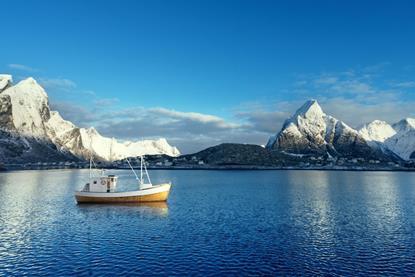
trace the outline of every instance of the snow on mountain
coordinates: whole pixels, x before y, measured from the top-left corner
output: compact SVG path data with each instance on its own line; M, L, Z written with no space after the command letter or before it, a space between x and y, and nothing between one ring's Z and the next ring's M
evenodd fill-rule
M395 135L397 133L396 132L393 127L386 122L384 121L376 120L368 124L366 124L359 130L359 134L361 134L363 138L367 141L383 142L387 139Z
M388 146L386 147L398 155L403 159L405 160L414 159L415 147L415 130L399 133L385 141L385 145Z
M133 142L129 141L124 142L123 144L126 148L127 153L133 154L135 154L130 156L139 156L144 154L144 150L146 149L149 155L150 154L161 154L170 153L167 155L174 156L178 156L180 155L180 151L175 147L170 146L170 145L165 138L161 138L157 140L145 140Z
M13 125L20 134L38 137L42 137L46 136L44 123L48 121L50 117L47 94L39 84L32 78L28 78L19 82L19 83L4 90L1 94L4 96L9 96L11 100Z
M7 88L12 82L12 76L10 75L4 74L0 74L0 92Z
M343 122L329 115L325 114L316 100L309 100L290 118L284 124L281 131L276 135L270 138L267 145L267 149L283 151L287 153L298 154L315 154L320 155L327 154L333 156L373 156L374 154L372 149L358 132Z
M80 157L87 158L89 157L90 153L94 153L95 157L102 160L111 161L122 159L128 157L132 157L144 155L165 154L171 156L177 156L181 154L178 149L169 145L166 139L150 140L120 142L113 138L109 138L101 136L96 129L92 127L87 129L83 128L76 128L69 132L63 132L63 137L60 138L61 142L60 143L64 149L72 149L71 152Z
M383 121L376 120L370 123L363 126L359 131L359 132L369 143L372 147L379 147L383 149L390 150L401 158L405 160L411 159L411 155L415 152L415 119L410 118L406 118L392 125L392 126L387 123Z
M387 139L385 142L386 147L398 155L405 160L414 159L415 147L415 119L410 118L406 118L393 125L394 130L397 131L395 135Z
M55 133L55 137L54 142L58 145L60 145L62 150L68 151L79 157L88 159L92 152L97 159L108 161L112 161L135 156L159 154L165 154L171 156L177 156L181 154L178 149L169 145L166 139L152 140L145 140L133 142L119 142L114 138L109 138L101 136L95 128L78 128L71 123L62 119L54 119L58 116L52 116L50 119L60 123L51 128Z
M69 131L70 131L77 127L72 123L72 122L64 120L59 113L59 112L55 111L51 111L50 114L50 118L47 125L49 132L54 132L50 134L51 137L56 138L60 138L64 135Z
M80 144L78 148L86 150L86 153L82 155L84 158L88 158L90 152L94 153L95 155L104 160L109 161L120 159L125 157L126 153L125 152L114 138L108 138L102 136L92 127L87 129L81 128L80 131Z
M410 131L414 129L415 129L415 119L411 118L407 118L402 120L397 123L393 124L393 128L394 128L396 132L400 133Z
M21 149L31 149L30 144L27 139L31 141L35 140L37 145L45 144L54 145L55 150L59 150L63 155L67 154L71 157L88 158L92 155L101 160L109 161L126 158L126 157L150 154L166 154L172 156L178 156L180 153L178 149L169 145L165 139L153 140L147 140L132 142L119 142L113 138L107 138L102 136L93 128L79 128L69 121L63 119L57 111L50 111L48 103L48 96L42 87L32 78L25 79L12 87L12 77L9 75L0 75L0 126L3 136L7 137L9 132L13 132L12 136L16 136L20 135L24 137L22 141L27 143L26 148L22 145Z

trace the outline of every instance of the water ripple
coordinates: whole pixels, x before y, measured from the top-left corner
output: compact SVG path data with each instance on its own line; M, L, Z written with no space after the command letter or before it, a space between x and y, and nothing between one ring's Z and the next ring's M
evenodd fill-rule
M415 175L406 173L279 171L152 171L153 181L173 180L174 185L168 205L76 205L72 193L89 173L83 170L35 171L0 173L0 275L68 275L91 276L136 275L192 275L207 276L230 275L329 275L337 276L352 275L415 275ZM128 189L127 171L118 171Z

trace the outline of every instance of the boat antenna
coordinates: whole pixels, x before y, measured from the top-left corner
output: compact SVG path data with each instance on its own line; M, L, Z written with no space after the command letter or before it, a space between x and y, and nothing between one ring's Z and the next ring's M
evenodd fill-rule
M93 178L92 177L92 171L91 173L92 169L92 155L90 155L89 162L89 179Z
M93 165L95 169L99 169L98 168L94 161L92 153L92 139L90 140L89 155L90 155L89 160L89 177L90 179L93 177L92 170Z
M139 179L135 171L131 165L131 164L128 158L126 158L126 160L129 166L133 172L136 178L136 180L140 180ZM140 182L141 183L142 183L141 179Z
M90 139L90 143L89 152L90 156L89 159L89 178L91 183L92 175L92 162L93 164L92 155L92 149L91 151L92 147L91 149L92 145L92 139Z
M143 183L143 156L140 156L140 181L142 185Z
M110 149L109 158L109 162L110 162L114 161L112 159L113 152L112 150L113 148L114 138L111 139Z

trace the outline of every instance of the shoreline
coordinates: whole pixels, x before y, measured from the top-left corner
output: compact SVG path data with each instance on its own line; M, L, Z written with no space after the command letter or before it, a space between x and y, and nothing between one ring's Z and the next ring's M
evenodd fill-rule
M149 166L147 170L203 170L226 171L271 171L298 170L321 171L358 171L399 172L415 172L415 168L410 168L400 167L396 168L390 167L363 167L359 166L351 167L343 167L339 166L335 167L299 167L289 166L283 167L263 166L245 165L247 166L240 165L230 166L208 166L170 166L166 167L158 166ZM90 167L81 167L37 166L29 167L13 165L7 168L0 170L0 174L4 172L35 170L55 170L78 169L87 169ZM102 169L109 170L130 170L130 168L124 167L103 166ZM134 169L140 169L135 167L134 167Z

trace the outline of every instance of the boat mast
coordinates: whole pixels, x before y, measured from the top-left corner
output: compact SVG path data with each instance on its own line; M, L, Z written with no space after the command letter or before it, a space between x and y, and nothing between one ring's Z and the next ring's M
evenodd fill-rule
M89 177L91 183L92 175L92 139L90 139L90 145L89 150L90 154L89 163Z
M147 168L145 164L143 156L140 156L140 179L128 159L127 157L126 160L130 168L133 172L136 178L139 182L140 189L141 188L142 188L144 184L144 174L146 175L148 182L148 184L152 186L152 184L148 173Z
M90 154L89 165L89 179L93 178L92 177L92 171L91 173L92 169L92 158Z
M140 156L140 182L142 186L143 183L143 156Z
M147 177L149 183L152 187L152 185L149 174L148 173L147 168L145 162L144 163L144 167L145 173Z
M89 162L89 176L90 182L93 177L97 177L92 175L96 175L92 173L94 172L93 171L93 166L94 168L94 169L98 170L98 168L94 161L93 157L92 146L92 140L90 140L89 155L90 153ZM104 172L104 169L102 169L103 170ZM102 173L103 176L103 171Z
M111 141L110 147L109 158L109 162L112 162L113 160L113 146L115 138L112 138Z

